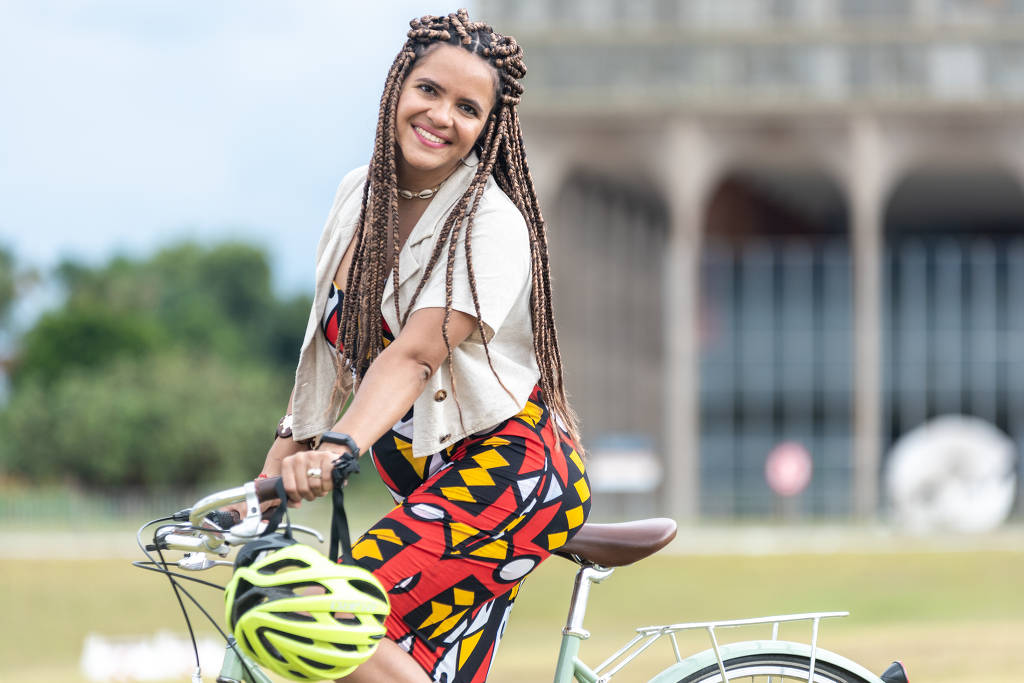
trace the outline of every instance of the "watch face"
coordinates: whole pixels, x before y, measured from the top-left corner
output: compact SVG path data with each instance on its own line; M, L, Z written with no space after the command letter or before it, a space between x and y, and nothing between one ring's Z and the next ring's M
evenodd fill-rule
M280 421L276 431L276 436L279 438L286 438L292 435L293 414L287 414Z

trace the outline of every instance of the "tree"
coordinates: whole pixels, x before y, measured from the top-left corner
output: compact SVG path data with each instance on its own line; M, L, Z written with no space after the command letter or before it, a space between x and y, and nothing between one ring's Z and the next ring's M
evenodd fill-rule
M3 247L0 247L0 325L1 327L10 311L15 300L17 278L15 272L15 261L12 253Z
M178 352L115 359L101 371L83 366L67 371L48 385L36 380L21 386L0 417L0 431L7 436L0 441L0 463L8 474L38 482L73 480L90 487L143 486L153 489L250 476L257 471L269 445L287 388L285 383L266 368L229 363L214 357L201 358Z
M17 359L13 376L16 387L27 381L37 380L46 386L68 372L82 368L100 369L112 360L124 357L139 358L155 352L161 345L162 328L150 315L137 316L120 314L94 302L76 302L56 311L44 314L22 338L20 346L22 350Z
M19 267L12 251L0 244L0 331L4 330L18 297L33 286L39 278L35 270Z
M258 249L238 242L205 247L189 243L168 247L145 259L116 258L97 268L66 261L56 273L68 295L62 306L43 315L22 337L13 367L11 397L0 416L0 470L35 481L70 478L91 486L182 485L212 476L252 475L261 462L286 400L309 308L305 296L279 301L272 292L267 257Z
M136 357L170 349L217 356L230 361L264 363L283 373L293 369L308 313L308 299L301 297L280 301L272 293L267 257L254 246L231 242L207 248L187 243L162 249L147 260L132 260L120 257L97 269L70 262L63 262L56 273L68 297L64 305L41 318L25 335L11 376L15 386L31 378L53 381L67 371L83 367L98 368L123 355Z

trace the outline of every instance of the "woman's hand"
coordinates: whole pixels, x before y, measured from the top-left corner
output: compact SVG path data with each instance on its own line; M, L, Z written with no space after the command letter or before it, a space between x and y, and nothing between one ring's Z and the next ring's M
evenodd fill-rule
M221 510L231 512L236 516L236 523L245 518L248 512L247 502L243 501L238 502L221 508ZM260 506L261 514L272 508L277 507L278 501L274 500L268 501L261 501Z
M340 452L328 450L307 450L288 455L281 462L280 474L288 499L288 507L298 507L302 500L311 501L330 492L333 488L332 473L334 462L341 456Z

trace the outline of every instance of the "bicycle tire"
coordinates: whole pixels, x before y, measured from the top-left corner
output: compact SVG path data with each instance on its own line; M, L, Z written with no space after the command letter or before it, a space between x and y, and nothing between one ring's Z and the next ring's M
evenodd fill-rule
M810 665L810 658L802 655L775 653L758 653L727 658L723 661L730 683L737 681L744 683L773 683L791 681L800 681L807 682ZM842 667L826 662L819 662L815 664L813 683L870 683L867 679ZM678 683L710 683L721 682L721 674L718 664L716 663L679 679Z

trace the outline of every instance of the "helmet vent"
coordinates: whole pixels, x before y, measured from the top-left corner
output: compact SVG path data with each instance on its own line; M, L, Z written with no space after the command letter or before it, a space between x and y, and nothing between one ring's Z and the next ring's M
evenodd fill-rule
M387 602L387 598L383 592L375 585L367 581L359 579L354 579L349 582L356 589L386 603Z
M262 632L272 632L283 637L309 645L313 645L315 642L312 638L304 636L288 631L288 632L270 628L265 628L260 631Z
M283 663L287 661L284 658L275 646L265 637L265 632L272 629L267 629L258 629L256 634L260 642L270 656Z
M286 661L279 651L269 640L266 636L267 633L273 633L288 639L310 645L314 644L314 640L310 638L272 628L262 628L257 631L257 635L261 643L272 656L279 661L284 662Z
M274 616L293 621L308 622L315 622L316 618L309 614L291 611L273 611Z
M346 652L358 652L359 650L358 646L351 644L334 642L333 644L336 649Z
M249 653L254 651L252 644L247 635L244 631L240 631L240 635L241 635L244 642L244 647Z
M279 589L288 593L280 597L316 596L331 593L331 591L318 581L297 581L295 582L283 583L279 584Z
M237 624L239 619L248 611L262 604L285 598L294 597L294 591L277 587L257 588L243 579L239 579L235 602L232 609L232 624Z
M335 667L334 665L316 661L302 656L301 655L297 657L305 663L310 666L318 669L325 670L329 670Z
M351 613L345 612L335 612L333 615L336 621L343 625L352 626L357 626L361 625L361 621L356 616Z
M264 601L264 596L257 591L253 590L253 585L244 579L239 578L237 581L236 596L232 609L231 622L232 629L239 619L239 618L252 608Z
M303 569L307 569L311 566L305 562L291 558L286 558L265 565L259 568L259 572L266 575L275 574L282 572Z

